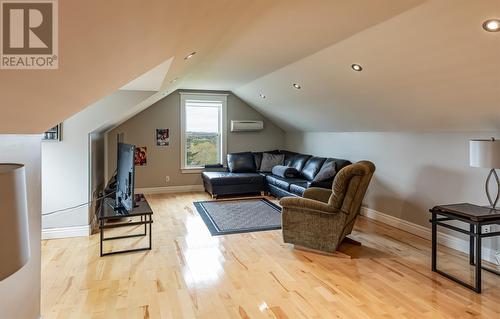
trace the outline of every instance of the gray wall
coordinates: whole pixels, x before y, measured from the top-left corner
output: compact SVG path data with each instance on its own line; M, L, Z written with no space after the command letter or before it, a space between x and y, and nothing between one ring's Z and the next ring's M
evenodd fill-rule
M89 156L90 170L90 197L92 201L89 211L89 220L92 227L92 221L94 222L94 226L96 226L96 221L95 217L97 212L96 202L95 199L101 196L105 186L105 134L101 132L89 133L90 152Z
M472 138L500 137L500 132L484 133L329 133L289 133L286 138L288 149L317 155L344 158L354 161L365 159L373 161L377 167L374 177L365 200L365 205L380 212L428 227L428 209L437 204L468 202L479 204L488 204L484 191L484 183L488 170L469 167L468 141Z
M116 167L116 135L124 132L124 141L139 146L148 146L148 165L141 167L136 167L136 187L156 187L171 186L194 185L201 184L200 174L182 174L180 170L181 165L180 152L180 94L176 91L161 100L109 132L107 138L108 173L112 174ZM228 95L227 110L228 131L227 136L227 152L252 151L258 151L283 148L285 141L285 135L283 131L233 94ZM229 132L231 120L264 120L264 130L257 132L243 132L233 133ZM165 148L156 148L155 143L155 128L170 128L170 146ZM165 183L166 175L170 176L170 183Z
M14 274L0 282L0 318L11 319L34 319L39 318L40 312L40 307L41 249L40 245L41 235L41 135L0 135L0 163L21 163L25 165L26 169L30 243L31 253L31 258L25 266Z

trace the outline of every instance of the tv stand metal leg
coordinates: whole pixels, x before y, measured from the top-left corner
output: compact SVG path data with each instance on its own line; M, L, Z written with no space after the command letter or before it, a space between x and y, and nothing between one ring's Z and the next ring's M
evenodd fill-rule
M475 232L474 228L474 224L470 224L470 234L471 232L470 238L470 242L469 257L470 265L474 265L475 264L474 260L475 252L474 254L475 240L475 236L472 234Z
M477 224L476 228L476 232L477 236L476 241L476 250L475 277L475 290L477 293L481 293L482 287L481 272L482 268L481 261L482 263L481 256L481 250L482 246L481 239L481 226Z
M103 242L104 238L103 237L104 235L103 220L101 220L99 221L100 231L100 257L104 256L103 255Z

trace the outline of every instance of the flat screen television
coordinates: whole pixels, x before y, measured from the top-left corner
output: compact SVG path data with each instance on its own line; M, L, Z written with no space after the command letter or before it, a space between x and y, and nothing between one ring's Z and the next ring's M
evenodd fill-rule
M135 204L134 201L134 184L135 170L134 157L135 145L122 143L118 143L117 162L116 192L116 198L115 209L122 210L129 212L133 210Z

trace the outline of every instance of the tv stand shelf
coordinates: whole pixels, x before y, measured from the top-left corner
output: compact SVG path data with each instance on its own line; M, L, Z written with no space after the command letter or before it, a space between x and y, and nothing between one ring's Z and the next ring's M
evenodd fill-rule
M152 216L153 212L147 201L143 195L141 194L136 195L136 204L133 210L129 212L123 209L115 209L113 208L115 200L111 198L106 198L101 206L99 213L100 245L100 257L104 256L122 253L151 250L152 246ZM114 240L138 237L142 237L147 235L148 237L149 246L145 247L131 249L119 250L108 252L103 252L103 247L104 241ZM109 237L105 237L105 230L116 228L139 226L144 224L144 228L143 232L137 234L125 235ZM118 221L116 222L111 222L111 221L123 219L124 218L128 218L127 222Z

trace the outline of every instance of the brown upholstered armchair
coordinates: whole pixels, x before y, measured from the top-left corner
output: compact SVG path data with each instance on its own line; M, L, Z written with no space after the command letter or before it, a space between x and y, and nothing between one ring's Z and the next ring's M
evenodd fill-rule
M282 234L285 242L311 249L319 250L331 253L335 252L342 241L352 230L368 186L376 166L370 161L361 161L342 168L335 177L331 190L313 187L306 190L302 198L296 197L285 197L280 200L280 204L283 208L282 213Z

